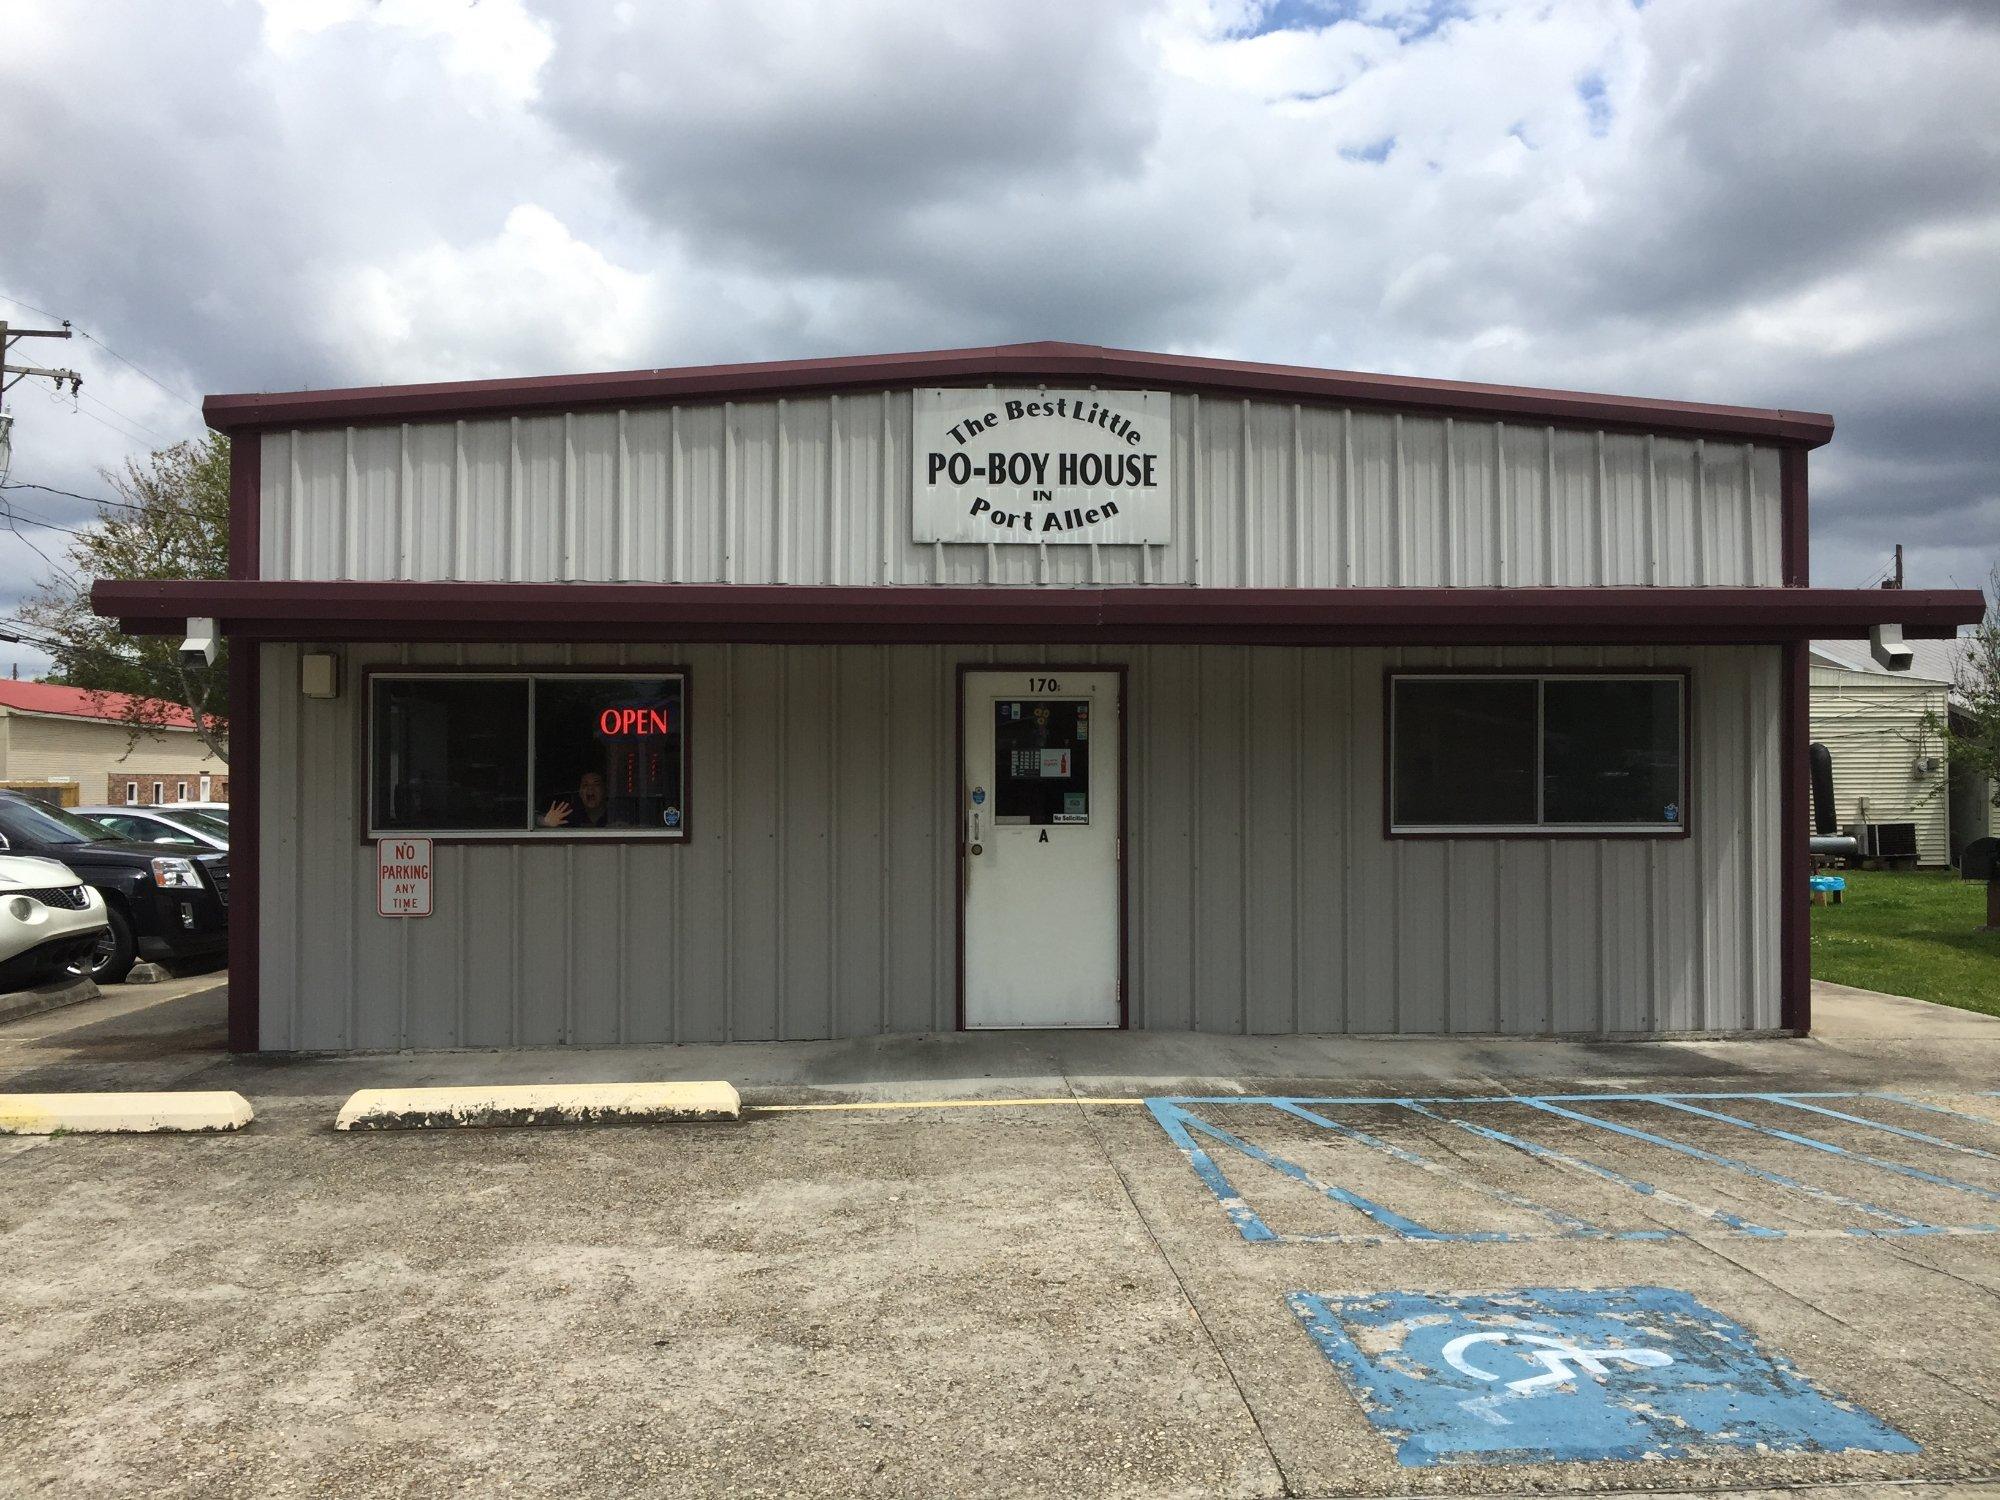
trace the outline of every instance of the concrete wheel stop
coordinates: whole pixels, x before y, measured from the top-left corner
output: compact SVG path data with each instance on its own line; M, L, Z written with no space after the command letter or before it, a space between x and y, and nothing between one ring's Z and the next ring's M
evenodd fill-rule
M342 1106L334 1127L341 1131L467 1127L634 1124L672 1122L732 1121L741 1117L738 1091L726 1081L702 1081L367 1089L357 1091Z
M0 1094L0 1133L27 1135L55 1135L75 1133L204 1133L237 1131L254 1119L254 1111L243 1095L230 1091L182 1091L168 1092Z

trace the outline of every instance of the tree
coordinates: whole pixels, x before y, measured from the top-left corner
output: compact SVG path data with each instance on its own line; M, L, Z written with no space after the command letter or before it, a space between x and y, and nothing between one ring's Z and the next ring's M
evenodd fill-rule
M193 579L226 577L229 497L229 449L227 439L212 433L203 440L183 442L127 463L122 473L104 473L120 500L100 503L98 518L73 539L67 552L70 575L48 579L22 609L22 618L48 636L56 666L47 679L102 694L105 707L129 726L135 738L170 722L173 708L186 708L202 741L222 761L228 760L226 655L220 646L213 666L189 669L180 662L177 638L124 636L114 621L94 614L87 591L93 579Z
M1955 702L1942 729L1948 754L1955 765L1986 779L1996 806L2000 806L2000 567L1996 567L1989 582L1987 614L1968 639L1970 643L1958 674Z

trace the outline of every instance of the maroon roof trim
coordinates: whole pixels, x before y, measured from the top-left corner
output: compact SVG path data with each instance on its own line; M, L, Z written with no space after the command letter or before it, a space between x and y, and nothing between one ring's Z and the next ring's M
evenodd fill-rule
M1199 393L1413 409L1445 415L1683 434L1815 447L1830 441L1834 420L1822 413L1751 408L1362 373L1115 349L1059 341L895 354L333 390L213 395L203 404L207 424L220 431L310 425L461 419L550 410L833 393L849 390L1006 380L1175 389Z
M1748 642L1861 635L1877 623L1898 623L1915 638L1946 638L1984 615L1978 590L1857 590L1794 588L1449 588L1205 589L1181 587L836 587L697 584L142 580L94 583L92 607L135 634L179 631L188 615L216 616L230 635L291 640L495 641L1068 642L1206 641L1273 644Z

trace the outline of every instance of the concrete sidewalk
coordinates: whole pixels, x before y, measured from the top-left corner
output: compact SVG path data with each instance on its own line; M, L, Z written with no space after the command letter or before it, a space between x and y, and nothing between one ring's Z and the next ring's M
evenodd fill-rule
M208 976L0 1027L0 1091L44 1092L128 1088L235 1089L260 1107L340 1100L357 1089L555 1082L730 1080L749 1103L1217 1093L1385 1092L1701 1087L1704 1080L1728 1080L1731 1087L1976 1089L2000 1075L2000 1018L1839 986L1816 983L1814 1036L1738 1041L1598 1042L1477 1037L1362 1039L1332 1036L1248 1037L1177 1032L1000 1032L903 1035L846 1041L381 1053L341 1056L235 1057L224 1051L225 992Z

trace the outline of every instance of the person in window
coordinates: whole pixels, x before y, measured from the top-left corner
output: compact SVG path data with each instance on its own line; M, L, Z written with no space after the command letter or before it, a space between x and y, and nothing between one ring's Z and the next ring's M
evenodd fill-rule
M580 827L605 827L611 823L606 780L602 772L585 771L579 778L575 803L562 799L555 799L537 821L542 828Z

